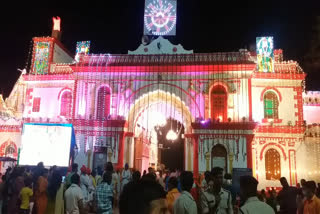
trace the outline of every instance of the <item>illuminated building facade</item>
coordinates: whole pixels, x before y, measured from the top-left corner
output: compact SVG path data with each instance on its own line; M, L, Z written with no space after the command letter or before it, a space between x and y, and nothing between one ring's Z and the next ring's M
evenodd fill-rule
M320 94L316 92L304 93L305 74L296 61L283 61L282 49L272 50L270 37L260 38L257 49L262 48L260 52L255 53L242 49L237 52L209 53L195 53L191 50L186 50L180 45L174 45L162 37L141 45L135 50L122 55L108 54L88 54L87 42L78 43L79 49L84 49L83 53L77 54L77 61L61 43L59 30L54 30L51 38L33 38L33 46L31 66L29 70L22 72L10 95L5 101L0 96L0 155L18 158L22 123L28 122L51 123L72 123L75 129L77 148L74 155L75 162L94 168L109 160L121 168L127 163L132 168L143 170L151 166L160 167L159 154L164 143L158 141L160 133L158 129L166 124L171 128L167 133L163 133L172 144L178 143L182 144L180 152L183 169L192 171L197 175L216 166L221 166L227 172L232 173L232 168L250 168L262 187L279 187L279 177L287 177L290 185L296 185L301 178L312 178L320 181L319 161L316 154L320 154L319 137L319 127L316 123L320 123ZM309 166L310 161L316 165Z

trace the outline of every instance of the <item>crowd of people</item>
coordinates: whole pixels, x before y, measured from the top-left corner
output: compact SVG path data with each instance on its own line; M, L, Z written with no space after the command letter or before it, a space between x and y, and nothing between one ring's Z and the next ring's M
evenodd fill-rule
M261 190L258 196L260 200L266 203L274 209L275 213L288 213L303 214L307 214L320 213L320 184L316 185L315 181L306 181L305 179L301 179L301 183L298 184L297 187L293 187L289 186L287 179L283 176L280 180L281 186L282 184L282 189L278 192L274 189L270 189L266 194L265 190Z
M64 186L62 182L62 174L57 167L51 167L49 170L44 167L43 163L39 163L35 168L17 167L9 167L1 178L0 191L0 209L1 213L15 214L20 213L24 214L35 213L46 213L50 214L59 213L64 213Z
M255 213L264 214L280 213L285 214L320 214L320 189L314 181L301 180L301 187L290 187L285 177L280 179L282 189L278 192L274 189L257 191L258 181L252 176L240 176L240 191L236 192L231 183L232 176L228 174L223 175L223 168L216 167L195 179L193 173L189 171L156 171L151 167L141 175L140 171L130 170L127 163L121 171L114 168L112 163L108 161L103 168L99 167L93 170L83 166L79 169L78 164L73 164L67 173L55 166L47 170L41 162L33 169L22 167L8 168L2 179L0 186L0 213L17 214L21 213L26 214L81 214L88 213L109 214L114 213L127 214L131 213L144 214L227 214L240 213L251 214Z

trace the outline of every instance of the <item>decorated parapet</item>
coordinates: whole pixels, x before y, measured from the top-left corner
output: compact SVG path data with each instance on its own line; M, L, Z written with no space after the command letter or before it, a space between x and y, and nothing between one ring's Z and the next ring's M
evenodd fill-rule
M257 37L256 40L257 61L257 70L260 72L274 72L274 51L273 53L274 46L273 41L273 37Z

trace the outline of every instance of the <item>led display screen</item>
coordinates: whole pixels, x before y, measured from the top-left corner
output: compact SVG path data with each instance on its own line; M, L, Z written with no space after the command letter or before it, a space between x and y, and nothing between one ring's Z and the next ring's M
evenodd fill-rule
M80 53L89 54L90 48L90 41L79 41L78 43L77 41L76 50L76 54L75 59L78 63L79 59L79 55Z
M49 65L49 55L50 43L48 42L36 42L35 47L35 54L33 64L33 70L32 72L36 74L46 74L48 73Z
M36 165L40 162L43 162L45 166L51 166L56 165L62 167L67 167L69 164L70 151L72 136L72 124L38 124L26 123L23 127L21 146L20 152L19 165L29 165L31 166Z
M257 70L260 72L274 72L274 51L273 53L274 48L273 37L258 37L256 38L257 54Z
M176 33L176 19L177 11L176 13L177 4L176 0L146 0L145 3L144 26L144 35L155 35L159 36L170 35L175 35Z

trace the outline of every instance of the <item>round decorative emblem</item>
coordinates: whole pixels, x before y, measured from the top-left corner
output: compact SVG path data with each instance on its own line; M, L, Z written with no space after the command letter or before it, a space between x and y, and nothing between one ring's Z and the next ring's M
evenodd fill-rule
M158 36L170 34L170 33L174 28L176 24L176 6L171 3L173 1L165 0L150 0L146 2L145 14L144 17L145 28L154 35L158 35Z

